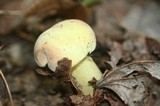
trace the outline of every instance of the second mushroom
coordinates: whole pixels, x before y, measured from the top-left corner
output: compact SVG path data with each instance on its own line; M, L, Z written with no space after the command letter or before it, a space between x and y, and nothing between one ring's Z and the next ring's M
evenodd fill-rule
M37 40L35 44L34 51L35 60L39 66L44 67L48 64L48 66L51 70L55 72L57 66L57 62L63 59L63 58L67 58L72 61L71 67L72 66L71 76L75 79L77 84L74 83L74 85L77 89L81 91L83 95L93 95L93 88L88 82L92 80L94 78L98 80L101 78L102 74L101 72L90 56L87 56L95 49L96 45L96 38L94 33L91 27L83 21L74 19L69 19L71 20L65 20L56 24L49 29L42 33Z

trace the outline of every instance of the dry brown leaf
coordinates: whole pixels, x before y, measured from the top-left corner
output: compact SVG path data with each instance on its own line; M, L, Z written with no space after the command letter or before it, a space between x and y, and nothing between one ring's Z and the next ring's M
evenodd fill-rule
M145 38L147 37L140 35L135 35L135 33L132 37L132 35L128 37L125 38L127 39L123 42L122 46L123 44L123 48L126 52L128 54L124 56L128 57L125 59L130 58L131 58L130 61L136 61L149 60L151 59L149 54L148 53L147 46L146 48Z
M56 69L55 73L54 73L57 78L63 81L67 81L70 80L71 65L72 61L66 58L61 59L63 60L58 61L58 64L57 62L58 66L56 68Z
M153 79L160 80L160 63L158 62L151 62L147 61L149 62L137 62L126 65L120 68L109 73L101 80L97 82L97 88L105 88L113 90L125 103L126 105L133 106L145 106L146 99L149 99L149 95L152 95L152 100L154 100L154 102L158 102L157 101L153 99L153 94L157 96L155 97L159 97L160 91L158 88L160 87Z
M115 69L119 61L123 56L123 50L122 45L118 44L120 43L114 42L113 41L113 45L110 52L109 51L110 58L111 56L111 61L106 62L108 63L112 66L113 70Z
M146 46L147 44L147 49L150 54L150 55L154 57L154 59L159 60L160 58L160 44L157 40L147 37L145 39Z
M104 90L96 90L95 94L96 94L94 97L94 99L95 97L94 102L96 102L96 106L125 106L124 102L111 90L107 89L102 89Z

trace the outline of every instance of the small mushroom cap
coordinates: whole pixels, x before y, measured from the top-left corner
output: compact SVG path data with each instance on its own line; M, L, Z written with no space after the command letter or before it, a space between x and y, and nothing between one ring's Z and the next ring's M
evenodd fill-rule
M95 50L96 44L96 40L95 35L92 29L89 25L84 22L80 20L72 19L68 19L70 20L65 20L56 24L49 29L42 33L37 40L35 44L34 51L34 53L35 59L38 65L42 67L46 66L47 63L48 65L48 67L54 72L57 66L57 62L65 57L72 61L72 67L76 65L90 53Z

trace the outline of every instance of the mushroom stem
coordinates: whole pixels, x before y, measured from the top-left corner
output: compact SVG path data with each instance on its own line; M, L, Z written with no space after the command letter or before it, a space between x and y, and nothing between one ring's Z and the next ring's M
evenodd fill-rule
M98 80L102 77L102 73L101 72L97 66L94 62L92 58L88 56L86 56L81 62L74 67L73 67L71 75L75 80L77 82L72 81L74 82L72 82L75 87L80 91L81 91L83 95L88 95L93 96L93 92L94 88L93 89L92 85L89 84L89 80L90 82L94 77L97 81Z

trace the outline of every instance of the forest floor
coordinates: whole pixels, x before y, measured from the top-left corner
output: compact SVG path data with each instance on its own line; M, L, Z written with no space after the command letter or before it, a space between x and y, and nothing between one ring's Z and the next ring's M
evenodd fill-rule
M6 79L9 87L10 96L1 73L0 88L0 106L79 106L156 106L160 106L160 62L159 64L160 56L160 2L157 0L101 0L98 2L92 3L82 2L79 0L0 0L0 68ZM96 50L91 55L103 74L103 77L97 81L93 81L93 85L95 89L93 97L80 95L72 85L70 81L61 81L55 77L53 72L52 72L46 67L42 68L37 65L34 59L34 55L33 53L36 40L40 34L55 24L66 19L79 19L88 23L93 29L96 35L97 41ZM98 1L96 0L84 0L87 1ZM13 104L11 103L13 98Z

